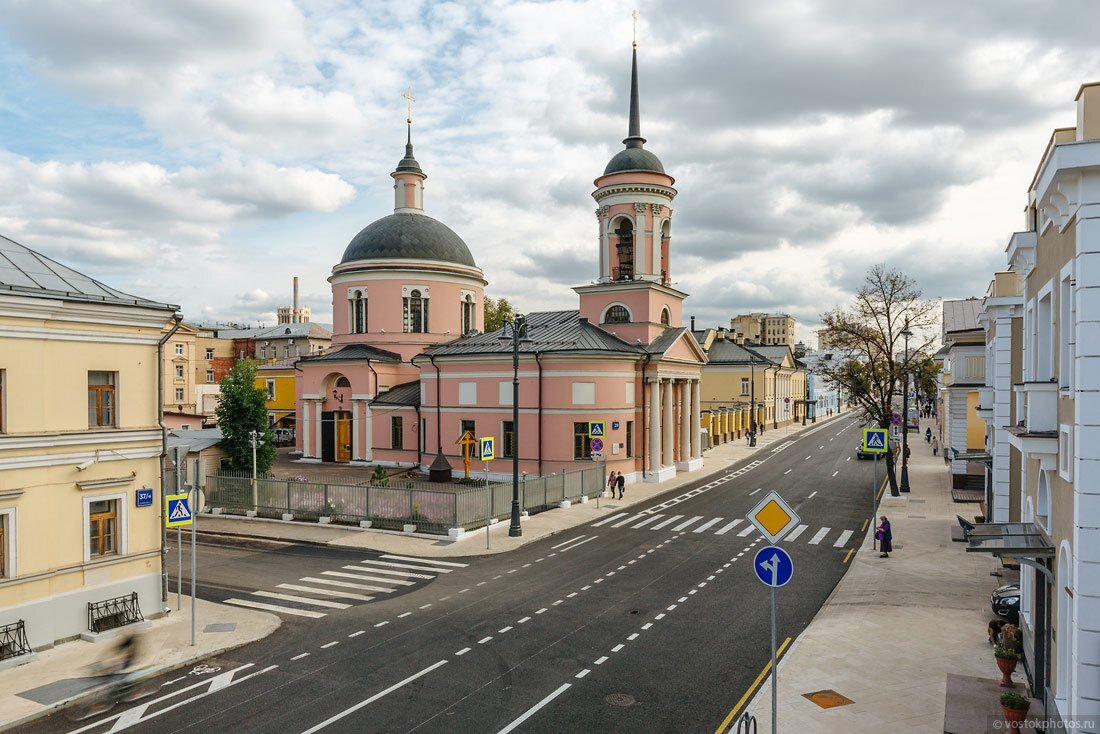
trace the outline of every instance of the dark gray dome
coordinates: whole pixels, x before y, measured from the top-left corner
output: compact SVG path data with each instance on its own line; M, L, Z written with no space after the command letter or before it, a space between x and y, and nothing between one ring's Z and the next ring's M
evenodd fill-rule
M444 224L428 216L420 214L396 213L373 222L358 233L349 244L343 255L341 263L367 259L420 259L444 261L473 267L477 267L469 248L457 234Z
M615 155L609 162L605 168L604 175L627 171L650 171L664 174L665 172L662 164L656 155L641 147L628 147Z

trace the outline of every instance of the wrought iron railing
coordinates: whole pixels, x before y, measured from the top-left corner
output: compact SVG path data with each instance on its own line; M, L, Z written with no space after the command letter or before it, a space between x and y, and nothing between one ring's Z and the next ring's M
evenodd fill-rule
M88 630L97 633L121 627L144 619L139 606L137 593L133 591L130 595L113 598L98 602L88 602Z
M0 626L0 661L31 653L26 633L24 620L18 620L17 622Z

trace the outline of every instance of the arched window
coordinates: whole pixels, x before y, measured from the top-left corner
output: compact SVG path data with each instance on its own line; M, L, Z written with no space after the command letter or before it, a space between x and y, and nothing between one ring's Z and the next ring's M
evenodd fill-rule
M634 276L634 238L633 225L628 218L619 219L619 226L613 231L617 238L616 250L617 256L617 265L613 270L613 280L632 280Z
M626 307L619 305L613 305L606 312L604 320L605 323L629 323L631 319L630 314Z
M1049 521L1051 506L1048 472L1044 470L1040 470L1038 480L1036 518L1040 525L1049 532L1050 528Z
M345 376L341 376L337 378L334 384L334 388L350 388L351 386L350 381Z
M422 297L421 290L413 289L403 300L404 305L403 312L404 333L426 333L428 329L428 299Z
M1070 699L1069 692L1073 686L1072 681L1071 650L1073 650L1072 597L1070 590L1072 586L1072 574L1068 546L1064 544L1059 548L1056 579L1057 597L1057 624L1056 628L1057 660L1055 697L1062 703L1061 709Z
M367 299L364 293L359 290L354 291L350 300L350 331L357 334L366 333L368 329L367 314Z
M671 316L670 311L666 306L662 310L660 318L660 323L665 326L671 326Z
M467 294L462 301L462 332L464 335L472 331L476 328L475 310L475 303L473 295Z

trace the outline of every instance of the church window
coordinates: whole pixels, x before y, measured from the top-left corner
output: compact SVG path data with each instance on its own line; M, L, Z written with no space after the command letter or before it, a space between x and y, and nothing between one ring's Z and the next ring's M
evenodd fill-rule
M632 224L629 219L621 219L618 227L614 232L617 237L616 251L618 265L614 269L613 276L615 280L633 280L634 274L634 236Z
M341 376L336 379L334 387L339 388L350 388L351 386L350 381L345 376Z
M423 298L420 290L415 289L410 291L408 296L403 299L404 305L404 333L426 333L428 329L428 299Z
M607 311L605 315L605 323L630 323L630 314L626 307L619 305L612 305Z
M582 422L573 422L574 444L574 460L586 460L591 458L591 440L588 434L588 423Z
M462 301L462 332L464 335L476 329L475 308L474 296L467 294Z
M355 290L351 302L351 332L357 334L366 333L368 329L367 314L367 298L363 291Z
M660 319L660 323L665 326L671 326L671 315L669 309L666 307L662 309Z

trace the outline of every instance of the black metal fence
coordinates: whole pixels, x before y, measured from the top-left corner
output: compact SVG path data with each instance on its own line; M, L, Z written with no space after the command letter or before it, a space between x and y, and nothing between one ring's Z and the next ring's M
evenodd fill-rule
M485 525L487 517L503 518L511 512L512 482L487 482L471 479L469 485L442 485L394 478L393 483L339 484L268 478L253 479L219 472L206 477L205 505L238 515L253 509L259 516L274 517L290 514L296 518L315 519L327 516L331 521L354 524L369 520L374 528L401 530L407 525L415 525L418 532L445 534L452 528L471 529ZM593 497L603 490L603 466L594 465L580 470L524 480L520 488L521 508L534 513L556 506L564 500L579 501L582 497Z
M0 627L0 661L31 653L32 651L29 645L26 633L24 619Z
M121 627L144 619L139 606L137 593L133 591L130 595L113 598L98 602L88 602L88 630L97 633Z

